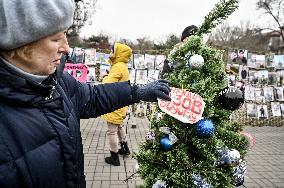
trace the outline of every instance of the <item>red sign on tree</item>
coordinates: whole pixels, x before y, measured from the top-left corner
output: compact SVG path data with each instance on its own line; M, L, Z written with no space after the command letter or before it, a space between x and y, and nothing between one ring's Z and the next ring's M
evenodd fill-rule
M205 107L205 103L201 97L197 94L188 91L183 89L175 88L171 88L170 96L172 100L170 101L164 101L160 99L158 99L158 104L161 110L184 123L190 123L192 124L198 122L201 118L202 120L202 115Z

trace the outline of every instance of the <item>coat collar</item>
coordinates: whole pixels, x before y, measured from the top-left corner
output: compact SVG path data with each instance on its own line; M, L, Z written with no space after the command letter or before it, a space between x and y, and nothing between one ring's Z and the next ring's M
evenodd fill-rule
M21 75L11 68L12 67L7 66L0 58L0 101L8 102L9 101L15 103L15 102L26 103L33 103L36 101L42 100L42 99L50 97L57 84L56 74L55 73L51 75L41 83L38 83L32 80Z

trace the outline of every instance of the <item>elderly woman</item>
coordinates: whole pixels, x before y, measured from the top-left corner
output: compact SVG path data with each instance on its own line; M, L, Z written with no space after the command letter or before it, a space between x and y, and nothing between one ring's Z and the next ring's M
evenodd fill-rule
M170 100L168 83L160 79L143 87L131 86L128 81L94 86L78 82L67 73L62 73L58 70L63 54L68 53L69 49L66 37L66 30L73 23L74 5L73 0L0 0L0 15L0 122L0 188L33 187L37 188L44 187L60 188L69 187L85 187L83 150L80 132L80 118L87 118L96 117L142 100L147 101L156 101L158 97L165 100Z

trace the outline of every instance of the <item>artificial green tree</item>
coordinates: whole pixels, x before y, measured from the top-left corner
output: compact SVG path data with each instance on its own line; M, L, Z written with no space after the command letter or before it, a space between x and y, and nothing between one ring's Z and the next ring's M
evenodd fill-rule
M225 64L222 60L222 52L205 45L202 41L202 36L210 31L229 16L238 6L238 0L221 0L205 18L204 22L198 29L195 35L189 37L183 42L175 46L169 55L169 60L179 65L171 72L166 75L165 79L169 81L171 87L182 88L201 96L206 104L203 114L203 118L212 120L214 124L215 130L214 135L209 138L201 138L196 135L196 124L184 123L166 114L160 119L154 118L150 118L150 127L155 134L155 139L151 141L146 141L141 144L139 152L135 153L135 158L138 160L139 168L138 172L145 182L145 187L151 187L158 180L165 181L168 187L176 188L191 187L195 187L193 176L195 174L201 175L204 180L213 187L233 187L232 176L232 171L233 167L229 165L216 166L216 162L220 157L216 151L220 148L238 149L242 159L246 153L248 142L240 133L243 127L239 123L230 121L230 114L233 112L224 109L216 102L221 90L227 86L225 70ZM168 127L178 140L169 151L165 151L161 146L160 140L165 134L158 129L161 127ZM204 64L201 69L195 69L188 67L187 58L188 54L193 55L198 54L204 58ZM162 113L162 111L157 107L156 113Z

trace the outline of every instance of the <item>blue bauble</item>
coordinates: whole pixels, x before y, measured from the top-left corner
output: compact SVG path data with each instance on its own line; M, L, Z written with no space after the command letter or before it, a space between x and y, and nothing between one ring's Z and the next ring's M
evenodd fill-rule
M214 125L213 122L209 119L202 119L198 121L197 124L196 130L197 134L200 138L209 138L213 136L215 128L214 129Z
M167 135L165 135L161 138L160 143L161 145L164 150L167 151L172 148L173 144L172 143L169 139L169 136Z

